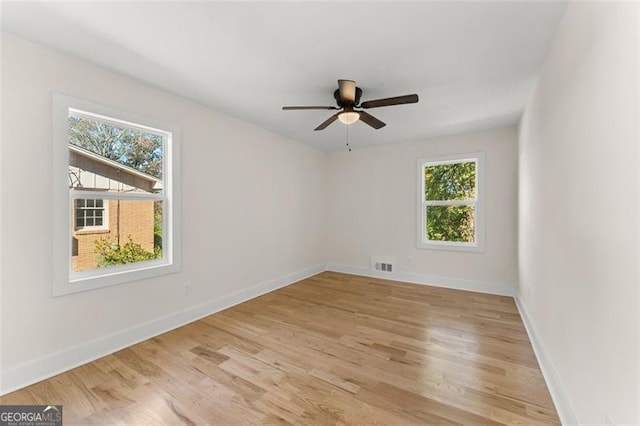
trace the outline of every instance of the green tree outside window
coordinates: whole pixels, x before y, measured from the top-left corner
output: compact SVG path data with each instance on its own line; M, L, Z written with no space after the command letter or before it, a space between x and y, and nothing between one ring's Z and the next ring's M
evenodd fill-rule
M425 217L426 222L425 231L427 240L471 243L475 242L475 208L473 204L477 197L476 183L477 163L473 161L458 162L426 165L424 169L424 183Z

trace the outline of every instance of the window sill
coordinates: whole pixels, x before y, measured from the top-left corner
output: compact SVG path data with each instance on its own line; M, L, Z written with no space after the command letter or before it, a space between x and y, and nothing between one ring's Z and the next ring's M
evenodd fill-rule
M105 268L103 273L96 274L96 269L70 274L70 280L66 281L54 283L53 292L54 297L87 291L110 286L148 279L172 273L179 272L180 268L177 263L169 263L159 259L133 264Z
M439 250L452 251L467 252L484 253L484 246L480 244L451 243L449 242L423 242L418 243L417 247L420 249Z
M78 230L74 231L75 235L81 235L100 234L107 234L111 232L110 229L81 229L83 230Z

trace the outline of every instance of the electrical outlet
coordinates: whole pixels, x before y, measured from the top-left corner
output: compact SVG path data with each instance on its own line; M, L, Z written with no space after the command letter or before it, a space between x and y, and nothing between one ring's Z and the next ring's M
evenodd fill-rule
M191 283L189 282L185 282L184 285L184 295L188 295L191 294Z

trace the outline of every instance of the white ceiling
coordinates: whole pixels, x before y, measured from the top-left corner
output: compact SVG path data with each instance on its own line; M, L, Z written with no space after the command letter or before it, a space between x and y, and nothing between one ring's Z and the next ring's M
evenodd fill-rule
M350 127L353 147L403 142L435 136L516 123L528 98L564 8L565 2L520 1L474 2L140 2L2 3L2 29L47 45L201 103L296 140L327 150L344 149L347 127L337 121L322 132L312 130L331 115L331 111L281 111L282 105L334 105L333 93L337 79L354 79L363 90L362 101L417 92L420 103L368 110L388 125L377 131L360 122Z

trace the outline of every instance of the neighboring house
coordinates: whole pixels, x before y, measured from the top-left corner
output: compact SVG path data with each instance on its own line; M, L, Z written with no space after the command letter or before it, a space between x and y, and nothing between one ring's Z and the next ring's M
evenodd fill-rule
M127 242L129 237L148 251L154 251L154 202L144 200L86 199L76 198L72 206L72 270L76 272L96 268L99 260L95 250L95 241L101 238L106 238L115 243L123 245ZM132 168L74 145L69 145L69 186L78 191L84 190L114 192L144 192L151 193L161 189L161 180Z

